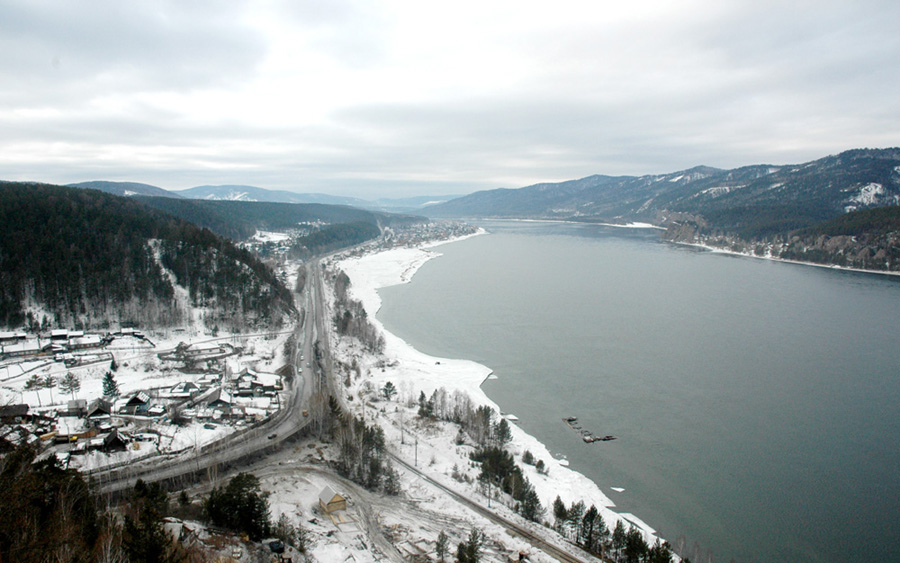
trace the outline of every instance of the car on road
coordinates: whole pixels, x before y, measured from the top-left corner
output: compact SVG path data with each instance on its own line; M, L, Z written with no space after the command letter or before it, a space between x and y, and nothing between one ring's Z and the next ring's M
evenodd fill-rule
M268 437L269 440L272 440L276 438L277 437L277 433L274 433L270 435Z

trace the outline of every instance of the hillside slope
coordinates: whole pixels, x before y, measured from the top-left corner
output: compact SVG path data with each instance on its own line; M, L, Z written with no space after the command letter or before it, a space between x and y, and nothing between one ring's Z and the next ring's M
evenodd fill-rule
M367 202L356 198L336 196L325 194L292 192L284 190L275 190L246 185L204 185L183 190L171 192L185 198L219 201L269 202L280 203L318 203L334 205L347 205L360 206Z
M302 223L343 224L364 223L381 227L387 226L412 224L425 221L423 217L369 211L346 206L308 203L304 204L265 202L177 199L153 197L140 197L135 199L148 206L185 220L237 241L250 237L258 230L278 231L295 228Z
M0 327L42 324L60 327L102 328L119 323L143 326L169 326L182 322L185 305L203 308L207 324L241 329L259 324L276 325L294 309L290 293L273 274L248 252L209 231L151 209L135 201L94 190L35 184L0 183Z
M178 198L182 196L159 187L147 184L132 182L98 181L77 182L66 186L71 187L87 189L93 189L104 192L125 197L136 196L148 196Z

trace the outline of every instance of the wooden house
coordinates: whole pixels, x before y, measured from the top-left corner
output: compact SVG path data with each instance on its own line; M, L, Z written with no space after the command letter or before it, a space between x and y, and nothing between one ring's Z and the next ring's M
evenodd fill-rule
M113 412L113 405L111 401L103 399L95 399L88 405L86 415L89 418L96 418L108 416Z
M147 392L143 391L138 391L128 400L121 410L123 412L131 414L141 414L145 413L149 407L150 398Z
M336 492L330 486L326 486L319 495L319 506L327 515L338 510L347 510L347 505L346 498Z
M24 422L28 416L29 408L29 404L16 404L10 405L0 406L0 423L7 424L12 424Z
M103 437L103 441L101 449L107 452L116 451L124 451L128 448L130 441L120 434L118 430L114 430Z
M208 407L213 409L220 408L229 408L233 405L234 401L230 394L221 388L211 395L207 404Z
M8 345L23 342L27 339L26 333L22 332L0 332L0 345Z

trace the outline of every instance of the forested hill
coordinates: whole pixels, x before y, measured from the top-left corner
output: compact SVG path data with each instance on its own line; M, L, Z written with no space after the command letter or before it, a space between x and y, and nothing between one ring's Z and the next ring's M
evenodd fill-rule
M269 270L248 252L208 230L151 209L134 200L96 191L40 184L0 183L0 328L39 324L68 328L79 327L87 329L121 325L162 326L182 323L187 304L201 308L207 325L240 329L260 324L277 325L294 309L290 293Z
M900 206L900 148L852 150L798 165L755 165L725 170L701 166L668 174L614 177L598 175L566 182L539 184L518 189L482 191L426 209L429 217L509 217L621 223L642 221L667 228L665 236L668 240L702 244L777 257L804 259L839 265L866 264L865 268L899 270L900 262L889 257L899 252L895 243L897 231L885 232L883 226L891 224L881 215L864 211ZM828 243L831 237L865 235L866 244L860 247L843 240ZM839 221L843 216L855 213L853 220ZM839 224L842 235L832 234ZM790 255L780 255L791 245Z
M211 230L223 236L239 241L250 237L258 230L280 231L296 227L301 223L348 224L366 224L379 227L413 224L428 221L423 217L370 211L339 205L309 203L303 204L237 201L179 199L160 197L134 197L136 201Z
M67 186L72 187L88 189L92 189L125 197L138 195L177 198L183 197L180 195L152 185L133 182L91 181L72 183Z

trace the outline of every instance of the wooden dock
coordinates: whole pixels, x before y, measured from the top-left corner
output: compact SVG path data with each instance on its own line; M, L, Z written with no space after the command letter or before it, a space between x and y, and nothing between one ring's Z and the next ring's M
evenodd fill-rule
M603 442L615 440L617 438L612 435L606 435L602 436L596 435L592 432L584 429L579 425L577 417L563 417L563 421L572 429L577 432L582 436L582 440L586 443Z

